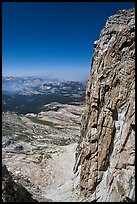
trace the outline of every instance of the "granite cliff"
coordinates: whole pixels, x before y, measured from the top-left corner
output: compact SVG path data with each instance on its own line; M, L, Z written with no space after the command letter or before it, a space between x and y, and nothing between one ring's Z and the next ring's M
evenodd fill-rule
M82 117L81 130L79 143L76 149L76 160L74 168L74 172L80 173L80 189L81 195L86 201L109 202L114 202L135 201L135 12L134 8L129 10L121 10L115 15L109 17L103 30L101 31L99 40L94 42L94 52L91 64L90 74L86 90L86 105L84 113Z

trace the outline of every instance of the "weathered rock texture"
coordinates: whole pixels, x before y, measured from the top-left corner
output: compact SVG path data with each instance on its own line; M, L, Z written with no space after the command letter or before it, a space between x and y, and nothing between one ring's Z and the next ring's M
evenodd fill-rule
M5 165L2 165L2 201L5 202L38 202L34 199L33 199L31 194L20 184L15 182L12 177L8 170L7 169Z
M79 143L77 147L76 162L74 169L74 173L80 168L80 185L81 195L85 197L87 202L94 200L103 202L124 201L135 200L135 13L135 9L123 10L112 16L108 19L104 28L100 34L100 39L94 43L94 54L92 59L90 75L86 91L86 107L83 115L81 127L81 134Z

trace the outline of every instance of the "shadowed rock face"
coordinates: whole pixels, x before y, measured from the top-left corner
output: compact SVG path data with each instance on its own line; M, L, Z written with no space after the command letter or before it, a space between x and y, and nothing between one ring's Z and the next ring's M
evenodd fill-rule
M112 201L135 200L135 12L134 8L129 10L123 10L112 16L108 19L104 28L100 34L100 39L94 43L94 54L92 59L90 75L86 90L86 107L82 119L81 130L81 134L76 154L76 163L74 169L75 173L80 168L80 185L81 195L85 197L87 201L95 200L98 202Z
M5 202L38 202L34 199L33 199L31 194L20 184L15 182L12 177L10 173L8 171L5 165L2 165L2 201Z

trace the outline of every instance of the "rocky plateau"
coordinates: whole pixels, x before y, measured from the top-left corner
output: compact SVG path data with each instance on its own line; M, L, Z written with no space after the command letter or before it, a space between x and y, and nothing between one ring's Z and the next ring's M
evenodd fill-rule
M12 174L13 179L24 187L33 195L33 199L35 199L40 202L58 201L71 200L69 199L75 200L73 193L73 182L74 178L73 167L75 158L74 155L75 150L78 140L80 132L80 128L81 116L84 109L84 105L70 105L53 102L53 103L44 105L44 111L37 114L31 113L24 115L18 115L13 112L3 112L2 119L2 158L3 162L7 167ZM64 196L64 185L68 195Z

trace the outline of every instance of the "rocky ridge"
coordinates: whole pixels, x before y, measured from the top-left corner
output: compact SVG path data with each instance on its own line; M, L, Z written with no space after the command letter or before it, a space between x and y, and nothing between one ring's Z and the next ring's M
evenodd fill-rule
M86 90L86 107L82 119L80 138L76 153L76 160L74 168L74 172L79 172L80 176L80 187L81 195L85 201L108 202L112 202L135 201L135 9L130 9L128 10L121 10L115 15L109 17L103 30L101 31L99 40L95 41L94 46L94 54L92 59L90 75Z

